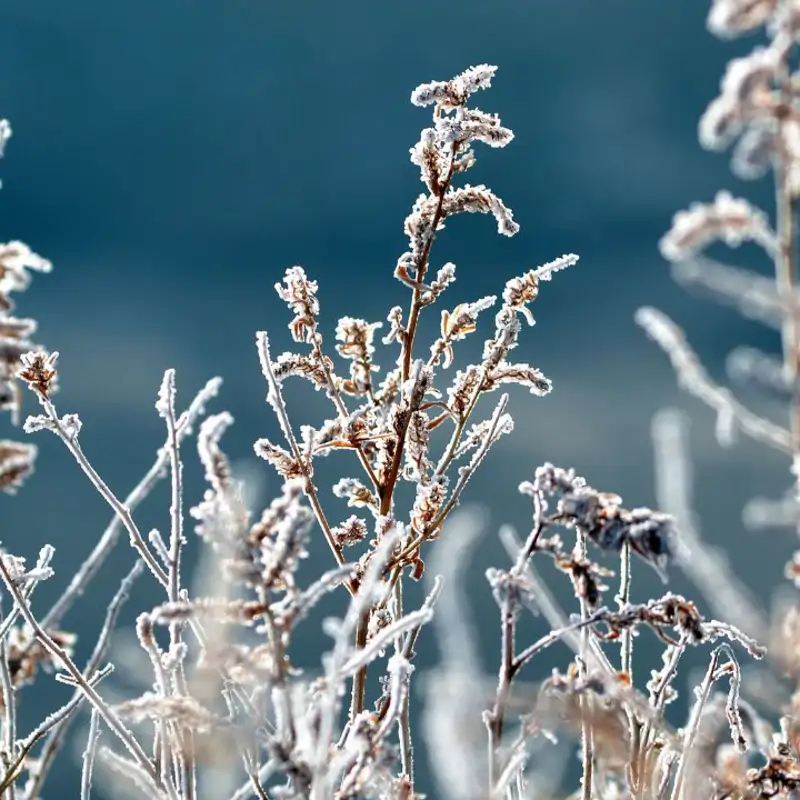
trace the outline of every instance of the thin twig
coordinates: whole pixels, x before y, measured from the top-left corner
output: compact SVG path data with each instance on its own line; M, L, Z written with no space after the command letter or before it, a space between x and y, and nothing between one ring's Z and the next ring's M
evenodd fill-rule
M581 779L582 795L582 800L592 800L592 796L594 781L593 775L594 769L593 730L590 722L592 699L588 693L581 698L582 718L581 722L582 760L582 775ZM581 670L584 675L588 675L588 654L590 638L590 630L586 625L581 632L581 651L580 656ZM577 535L575 550L576 560L581 561L585 560L587 556L586 534L581 529ZM580 605L581 621L585 622L589 617L589 606L586 598L582 594L579 598Z
M64 649L50 637L33 615L2 558L0 558L0 574L7 588L20 608L21 613L41 644L54 659L60 662L90 702L133 757L137 764L160 789L165 789L171 800L179 800L172 786L162 784L160 777L133 734L127 729L118 716L102 699L76 666Z
M119 614L125 602L129 597L132 586L141 574L143 567L142 561L137 560L132 568L122 581L107 610L104 622L92 652L84 669L84 674L89 681L96 675L100 663L106 656ZM67 714L61 719L53 722L50 732L39 757L39 766L28 794L29 800L36 800L53 763L64 742L65 735L72 721L72 715ZM71 700L77 705L84 697L79 688Z
M52 402L43 396L39 398L54 426L54 430L78 463L81 468L101 495L115 512L129 534L131 545L135 548L157 580L166 587L169 582L167 574L152 554L148 546L131 516L130 509L121 502L96 471L83 452L77 437L69 434L65 429Z
M90 554L70 581L68 586L42 620L43 627L47 629L57 627L76 599L81 596L92 579L97 573L114 547L123 526L123 520L115 513L105 531ZM169 457L167 441L159 450L153 464L137 485L124 500L123 505L132 512L151 492L157 483L166 476L166 468ZM212 378L194 398L186 410L180 415L176 427L179 442L191 432L194 424L204 411L205 406L218 392L221 382L221 378Z
M183 504L182 465L180 455L180 445L175 414L175 370L166 370L157 402L157 409L166 422L171 479L171 501L170 512L171 518L168 569L168 598L171 603L178 603L181 593L181 553L184 542L183 527ZM194 736L192 731L177 726L174 733L179 745L177 754L174 748L169 748L174 770L181 766L182 783L186 800L194 800L195 782ZM171 652L176 652L181 643L183 624L175 621L169 627ZM183 664L181 659L175 666L175 686L181 694L186 694L186 683Z
M6 635L0 638L0 685L2 685L3 701L2 754L12 754L16 745L16 711L17 699L12 680L8 660L8 643ZM3 794L4 800L16 800L16 789L13 781Z
M267 399L275 412L285 438L304 477L304 490L328 544L339 566L343 566L346 562L341 548L334 536L319 499L317 490L311 478L299 445L292 429L282 394L280 383L274 373L269 347L269 339L266 331L259 331L256 335L257 347L263 373L268 385ZM352 596L357 590L357 583L354 577L345 584Z
M81 780L81 800L90 800L94 762L98 743L100 735L99 724L99 715L96 709L92 709L86 747L83 756L83 766Z
M710 378L693 349L688 345L684 333L668 316L652 307L642 307L636 311L635 320L669 357L682 388L717 411L720 428L726 433L734 422L747 436L781 452L791 455L795 451L791 432L763 418L746 407L738 401L730 390L717 384Z
M690 719L684 734L684 741L681 755L678 761L678 765L671 796L671 800L682 800L687 767L691 750L698 732L703 711L710 695L719 659L720 647L713 651L705 676L697 694L697 699L692 710Z

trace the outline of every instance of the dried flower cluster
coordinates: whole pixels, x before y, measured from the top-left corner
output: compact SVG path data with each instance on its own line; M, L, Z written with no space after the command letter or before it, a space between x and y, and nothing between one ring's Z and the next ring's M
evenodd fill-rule
M39 347L30 341L37 328L36 320L29 318L19 318L14 315L14 304L11 293L27 290L31 282L30 271L50 272L51 263L37 255L25 244L19 241L0 243L0 354L0 411L10 411L14 424L18 424L21 401L21 394L17 381L18 373L26 353ZM35 445L2 439L0 443L0 489L7 493L14 493L32 471L37 451ZM0 157L12 133L11 126L5 119L0 124Z

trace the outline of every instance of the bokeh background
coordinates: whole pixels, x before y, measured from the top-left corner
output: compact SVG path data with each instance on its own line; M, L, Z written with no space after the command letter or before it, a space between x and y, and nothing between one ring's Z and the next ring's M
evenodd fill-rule
M498 64L494 87L475 98L478 107L498 113L517 137L505 151L478 147L478 165L468 179L490 185L514 211L522 231L511 240L497 236L493 219L469 215L452 221L436 243L433 263L456 262L458 279L445 298L448 306L502 290L505 280L567 251L580 254L581 262L543 287L518 354L544 371L556 386L547 399L514 394L515 433L498 444L468 495L488 507L489 523L468 578L487 670L495 670L497 625L483 570L506 559L495 533L502 522L524 531L531 509L516 488L544 460L573 467L595 487L621 494L629 505L654 504L651 416L662 406L678 404L691 414L696 504L706 539L727 549L733 567L768 606L792 545L791 536L749 534L739 521L742 504L752 494L781 495L789 482L786 462L745 441L725 451L714 441L712 413L678 391L666 359L632 321L637 306L653 303L678 318L714 375L723 376L724 356L740 340L776 352L778 336L674 285L656 247L674 212L727 186L772 209L769 181L743 186L729 174L728 157L703 152L696 140L696 121L716 91L726 60L751 48L752 40L720 43L705 30L706 3L562 0L273 2L261 0L141 0L137 2L6 0L0 9L0 109L15 131L0 167L0 238L21 239L55 264L18 302L18 312L40 319L39 341L62 354L59 410L81 414L83 448L114 491L124 496L148 468L165 435L153 405L164 369L176 367L181 407L214 374L225 379L215 410L227 408L237 421L224 440L227 451L266 503L278 486L272 473L251 454L255 438L277 435L253 343L256 329L269 329L276 352L289 348L288 314L271 287L295 263L318 280L328 341L343 313L379 320L393 304L406 305L407 290L391 277L397 257L407 247L401 223L423 185L407 154L430 115L408 103L417 83L451 77L473 63ZM33 561L42 543L56 545L56 578L38 591L42 607L65 583L110 519L109 511L56 438L38 434L38 471L16 497L0 497L3 546ZM69 620L88 648L131 555L125 543ZM302 387L290 390L293 423L316 422L325 410L320 397ZM143 529L168 527L168 495L161 489L136 517ZM203 492L193 448L187 446L188 505ZM144 578L128 611L160 601L156 587ZM643 566L633 592L641 598L660 590L656 576ZM26 714L40 715L50 701L31 691L25 694ZM461 348L462 363L480 350L481 334ZM338 474L356 474L344 456L328 465ZM311 566L328 566L326 549L312 547ZM422 645L423 664L436 660L435 644ZM766 270L749 252L732 258ZM63 780L76 781L76 773L64 762ZM4 421L3 435L25 436ZM673 587L691 591L679 573Z

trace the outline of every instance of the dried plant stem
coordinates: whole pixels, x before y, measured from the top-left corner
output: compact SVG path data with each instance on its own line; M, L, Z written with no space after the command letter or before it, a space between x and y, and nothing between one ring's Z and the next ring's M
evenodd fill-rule
M491 446L496 440L497 433L500 427L509 399L507 394L502 394L493 413L489 430L487 434L476 451L471 465L480 463ZM430 524L430 529L435 530L442 525L447 517L457 505L465 487L475 471L471 467L461 470L456 484L451 493L450 497L441 510Z
M0 685L2 686L3 702L2 749L4 754L11 754L16 744L16 707L17 701L14 690L9 667L7 641L5 635L0 641ZM15 784L11 782L3 794L4 800L15 800L16 796ZM7 768L8 764L4 762L3 766Z
M600 622L608 616L608 609L604 606L593 611L591 615L583 619L579 619L563 627L555 629L521 651L515 656L512 665L512 678L535 656L557 641L570 634L576 632Z
M174 371L170 370L165 376L165 386L161 389L167 394L162 412L166 422L171 481L171 500L170 513L171 519L168 573L168 597L170 602L178 602L180 590L180 562L181 550L184 539L183 535L182 466L180 460L180 447L174 410ZM178 640L179 631L170 626L170 631L173 645Z
M448 171L445 179L439 187L438 200L426 241L420 254L406 332L402 345L402 380L407 381L410 375L414 342L422 308L422 285L427 270L430 253L439 224L442 219L445 196L453 178L458 143L454 142L452 146ZM405 427L399 431L394 455L385 482L379 486L380 515L385 516L389 515L392 508L394 491L399 477L404 451L405 439L409 415ZM366 681L366 667L354 676L353 684L350 719L363 710ZM363 648L366 643L368 615L360 620L356 632L355 645L357 649ZM394 566L393 571L393 580L401 580L402 566Z
M452 145L448 171L439 188L438 201L429 230L427 239L420 255L418 268L415 277L416 286L413 292L406 337L404 345L402 374L403 380L407 380L410 374L413 345L418 325L421 310L423 306L421 301L422 293L422 284L426 275L431 248L435 239L437 230L443 215L444 200L453 178L455 163L455 157L460 143L456 141Z
M489 797L501 797L501 787L509 782L502 777L507 775L510 763L514 756L513 751L509 760L504 760L502 752L502 741L505 715L513 681L517 674L533 657L562 638L581 630L584 634L589 632L590 626L606 616L609 610L604 607L585 613L579 620L556 627L537 641L515 655L516 624L520 608L513 606L512 596L508 595L504 600L501 609L501 655L497 688L493 708L484 716L488 731ZM544 507L541 495L537 492L533 493L534 510L534 525L524 545L518 549L510 574L513 579L519 579L530 567L529 560L534 553L544 528Z
M319 783L319 791L322 791L321 781L335 723L339 682L338 678L345 663L351 659L350 652L347 642L353 634L354 629L359 626L372 607L375 591L379 583L390 553L397 541L397 530L390 530L382 537L368 562L357 592L353 598L342 622L337 626L334 638L334 645L326 664L326 675L327 685L321 705L321 718L317 735L318 756L315 765L315 785ZM363 667L357 666L354 671L353 692L350 710L350 720L351 726L355 719L353 711L356 705L356 680L361 673L365 674ZM364 636L364 644L353 653L353 657L359 657L366 643L366 636ZM360 698L363 711L363 686L361 686Z
M336 407L342 425L346 424L349 414L338 387L328 366L328 362L322 352L322 337L317 333L313 339L313 356L322 369L326 379L329 393ZM355 448L362 466L376 491L380 490L380 482L363 450L361 442L355 442Z
M553 631L561 631L570 647L577 654L581 653L581 638L573 631L570 621L558 604L542 578L531 562L523 564L522 573L535 596L537 606ZM591 661L592 665L610 676L615 675L616 671L603 650L594 638L590 637L589 641ZM515 560L519 558L521 543L510 526L502 526L499 533L501 542L509 555ZM580 621L584 625L590 618Z
M410 693L406 692L401 699L402 705L399 718L399 724L400 732L399 736L401 757L401 767L403 772L408 778L410 791L414 791L415 772L414 769L414 753L410 714ZM410 678L408 682L410 685Z
M481 388L486 376L486 371L483 369L479 380L470 398L462 418L457 422L448 444L436 467L435 476L439 477L443 476L451 464L456 452L461 437L478 402L481 392Z
M180 750L178 754L178 758L182 771L182 777L183 799L188 800L195 800L197 789L196 760L195 735L193 728L184 729L178 726L177 734L179 738ZM177 692L184 697L191 696L186 679L184 666L181 662L176 668L175 683Z
M631 571L631 552L629 543L625 542L622 547L620 555L620 588L619 599L620 607L627 605L630 601ZM633 683L632 662L633 637L632 631L629 627L621 633L621 670L629 676L631 684Z
M488 777L489 783L489 796L493 798L498 779L505 766L502 762L502 741L505 711L509 696L515 670L514 659L515 626L517 613L512 609L510 597L504 601L501 611L501 656L497 689L494 706L488 715L489 751L488 755L489 767Z
M12 626L16 621L20 613L19 609L15 606L7 616L0 621L0 639L5 639L7 636ZM23 594L26 600L30 598L38 582L34 582L23 588Z
M652 689L650 706L653 710L651 715L640 728L639 741L639 761L636 767L636 797L643 800L649 796L649 789L645 784L646 778L652 771L652 762L656 755L650 748L650 737L663 715L668 689L677 672L679 661L686 649L688 637L684 635L678 644L672 647L669 660L661 671L657 685Z
M715 674L719 660L719 649L715 649L712 653L711 659L703 681L697 694L697 699L693 707L690 720L685 731L682 753L678 761L678 766L673 786L671 800L682 800L688 757L699 729L702 714L708 700L715 678Z
M487 717L489 756L489 791L491 796L495 791L499 775L504 767L500 760L505 711L514 675L533 655L545 646L542 639L515 658L514 651L516 616L512 611L510 598L506 598L501 609L501 656L497 689L494 705ZM524 546L520 548L511 571L512 575L521 575L535 549L543 530L543 512L540 495L536 492L533 497L534 505L534 525Z
M425 618L404 636L398 636L395 641L395 656L402 667L397 667L401 677L396 681L379 728L378 736L385 735L396 718L399 729L400 750L402 775L406 776L409 790L413 796L414 790L414 758L413 739L411 731L409 702L411 685L411 672L408 668L415 653L415 649ZM420 611L432 611L441 593L444 578L439 574L434 581L433 586ZM392 587L395 603L395 621L402 619L403 600L401 582Z
M253 773L250 777L252 787L254 791L260 800L269 800L269 796L264 789L259 778L259 773Z
M628 761L628 779L629 785L632 790L638 785L638 777L636 767L639 762L639 748L641 725L633 709L628 707L627 711L630 741L630 745ZM620 588L618 600L620 608L624 608L630 601L631 573L631 550L630 545L627 541L622 547L620 554ZM633 630L629 628L623 631L621 635L621 672L628 677L630 685L634 686L633 665L632 661L633 651Z
M581 780L582 800L592 800L594 762L593 745L593 734L590 719L590 714L586 714L593 699L588 694L581 698L582 718L581 722L582 760L582 776ZM588 672L588 657L591 631L587 625L581 632L581 670L585 676ZM576 558L582 560L587 558L587 549L586 534L582 531L578 531L576 546ZM580 605L581 621L586 622L589 616L588 602L582 595L579 599Z
M175 412L175 387L174 370L168 370L165 374L158 403L159 411L166 423L171 478L170 539L168 558L168 600L176 604L181 598L181 553L184 542L183 527L183 498L182 465L180 458L180 443ZM194 800L195 775L194 742L192 731L176 727L173 740L165 738L165 746L171 741L177 741L179 752L169 747L174 770L180 773L184 797L188 800ZM176 622L169 625L170 648L173 652L181 645L183 623ZM175 677L173 688L183 695L187 694L183 664L180 658L175 666Z
M279 717L286 730L279 730L290 747L294 746L297 734L294 719L291 713L291 699L286 687L287 681L287 661L286 654L281 637L281 633L277 626L272 610L267 607L265 611L264 617L272 647L275 654L276 673L273 683L273 689L279 710Z
M358 714L362 713L364 709L368 665L364 664L353 676L349 717L349 722L353 723ZM363 650L367 643L370 612L371 608L365 608L358 620L355 631L354 644L356 653ZM403 568L398 566L393 568L389 581L393 589L402 579L401 572Z
M228 800L251 800L254 790L260 800L270 800L267 794L263 787L263 783L267 781L271 775L275 772L276 764L274 760L270 760L261 766L258 772L250 775L248 781L243 784Z
M357 670L353 677L351 695L351 702L349 716L349 720L352 725L358 714L362 713L364 709L367 672L367 667L366 665ZM355 636L355 648L356 652L363 650L366 645L368 636L369 614L369 608L361 614L356 627Z
M408 777L410 788L413 793L414 779L414 771L412 737L410 723L409 692L405 692L401 700L401 707L398 720L399 728L399 738L402 773ZM393 585L394 617L396 621L403 617L403 589L402 576ZM406 637L406 648L399 647L399 638L397 651L407 658L411 658L412 640L412 633ZM402 653L405 648L410 652ZM421 628L417 628L417 633Z
M411 304L406 332L402 345L402 381L409 379L411 369L413 346L423 305L422 300L422 285L427 271L430 254L439 224L443 219L444 200L452 181L455 165L455 158L459 143L454 141L451 151L448 171L439 188L438 199L426 240L419 258ZM403 456L408 419L406 425L399 433L394 456L385 482L380 490L381 514L388 514L391 509L393 493L398 479Z
M86 748L83 755L83 764L81 780L81 800L90 800L92 781L93 769L98 742L100 734L99 725L99 715L96 709L92 709Z

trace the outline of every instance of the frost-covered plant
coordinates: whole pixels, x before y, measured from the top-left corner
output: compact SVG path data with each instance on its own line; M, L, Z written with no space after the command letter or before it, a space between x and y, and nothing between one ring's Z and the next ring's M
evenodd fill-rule
M500 437L513 431L508 395L501 394L490 414L476 420L480 399L505 384L520 384L539 397L552 389L538 368L511 358L541 284L578 259L568 254L510 279L491 296L441 309L439 333L432 342L420 343L420 319L435 302L444 303L457 270L450 262L434 267L432 246L448 219L463 212L490 213L504 236L519 231L511 212L490 189L460 182L475 162L474 144L505 147L514 135L496 116L470 106L473 94L490 86L496 68L481 64L450 80L423 84L411 94L414 105L433 108L432 121L410 152L425 187L405 221L409 249L399 257L394 275L409 292L408 307L392 306L383 342L395 359L380 372L376 334L382 323L345 316L336 325L333 348L324 340L318 284L295 265L274 288L293 314L289 328L298 350L273 356L266 331L256 334L257 354L283 441L256 440L255 450L283 479L281 493L264 510L251 509L220 442L232 416L204 412L221 384L212 379L182 413L177 412L175 372L166 371L155 405L167 432L151 469L123 501L106 485L81 448L79 416L58 411L54 403L58 357L28 343L32 325L8 318L6 385L17 409L12 379L24 380L42 407L23 424L26 432L50 431L58 437L114 512L113 520L55 605L44 614L34 612L30 598L38 581L51 577L52 547L43 548L35 569L6 552L0 558L4 602L0 619L0 795L37 799L74 716L83 705L91 712L82 766L81 797L89 798L95 774L114 775L113 793L154 798L409 798L421 795L414 765L414 743L422 738L441 797L542 797L535 754L558 733L575 732L581 744L581 797L688 795L713 683L725 677L730 687L722 710L736 747L746 748L753 728L739 701L740 666L733 644L760 658L762 647L731 624L707 619L692 602L672 592L639 604L630 602L631 561L640 561L664 579L680 538L670 516L645 508L626 508L618 495L596 491L572 471L544 464L520 490L534 502L533 528L523 544L504 533L513 566L486 572L500 614L501 654L497 685L486 682L456 598L474 519L448 524L480 464ZM141 572L163 590L163 600L137 617L137 642L152 670L152 686L136 696L114 698L103 680L113 668L104 661L120 607ZM61 624L124 532L138 560L113 599L89 663L79 668ZM187 526L182 465L184 443L195 427L207 489L188 511L218 573L195 595L187 587L183 554ZM16 728L20 688L34 680L40 663L75 690L72 699L24 737ZM664 719L681 656L689 646L711 646L709 668L687 726L676 733ZM325 619L320 671L302 671L294 661L298 625L333 593L349 597L342 617ZM297 428L284 397L284 383L292 377L307 381L330 401L331 417ZM170 476L169 535L140 531L133 514L157 482ZM664 645L664 666L641 688L634 681L631 658L634 632L649 628ZM529 694L518 675L544 649L563 640L575 657ZM548 558L570 579L578 609L571 617L561 611L535 573L535 561ZM444 660L423 682L414 674L417 643L436 612ZM453 372L454 349L497 306L479 362ZM28 285L24 267L44 269L47 264L14 242L0 259L10 289ZM525 606L542 613L552 630L527 646L517 644L519 619ZM320 485L314 465L336 449L353 465L333 486ZM323 538L332 557L329 571L310 580L297 567ZM612 571L592 559L608 553L621 561L616 609L602 603ZM409 581L428 580L428 595L418 608L408 609ZM419 725L410 713L410 697L427 699ZM723 199L719 219L748 213ZM768 241L768 229L753 225L741 234Z

